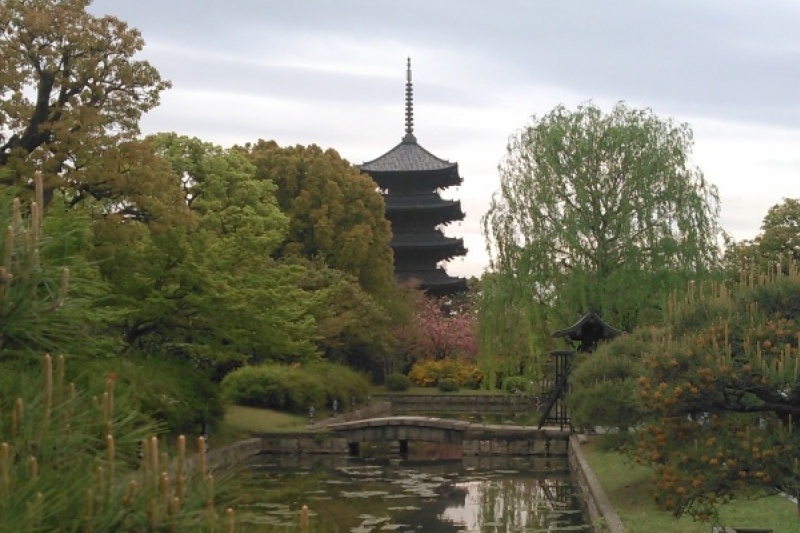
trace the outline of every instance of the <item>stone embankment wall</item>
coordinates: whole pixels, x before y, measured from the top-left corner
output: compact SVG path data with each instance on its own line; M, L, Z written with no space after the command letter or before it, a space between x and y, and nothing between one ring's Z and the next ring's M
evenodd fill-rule
M262 439L258 438L250 438L218 449L210 450L207 454L207 463L210 468L224 468L236 464L242 463L247 459L262 452L263 448Z
M303 433L296 434L266 435L261 435L261 453L274 454L337 454L348 455L348 442L343 438L336 438L324 433L313 434Z
M569 441L569 449L568 453L570 468L574 475L584 503L586 507L585 511L596 532L625 533L626 530L591 468L586 460L581 447L579 435L571 435Z
M562 435L550 435L545 431L540 431L523 438L518 436L498 434L494 436L486 435L476 438L474 433L467 433L462 444L462 452L464 456L526 456L530 455L541 456L562 456L568 454L568 442L566 437Z
M476 414L505 412L536 411L541 407L541 400L538 396L520 395L455 395L451 396L435 395L382 395L373 395L373 399L390 403L392 414L441 412L452 413L471 413Z

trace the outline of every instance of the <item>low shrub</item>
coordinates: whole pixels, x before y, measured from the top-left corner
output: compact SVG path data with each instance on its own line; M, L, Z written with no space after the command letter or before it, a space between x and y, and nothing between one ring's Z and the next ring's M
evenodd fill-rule
M138 411L145 413L155 421L164 424L171 434L184 433L197 436L209 425L215 426L225 413L219 386L212 382L209 373L188 361L165 357L154 357L134 356L132 357L107 359L75 364L80 373L79 380L89 388L98 387L89 383L89 376L112 373L118 377L117 390L128 398Z
M388 390L393 391L405 391L409 389L412 383L410 378L403 374L397 373L386 375L385 386Z
M320 377L325 393L325 405L331 407L334 401L338 402L340 412L353 404L364 403L368 394L369 382L362 374L344 365L325 361L321 361L302 367L308 372L312 372Z
M508 393L513 393L520 392L525 393L529 392L530 380L523 376L509 376L504 379L502 383L502 389Z
M335 400L341 410L353 402L360 403L366 398L369 384L363 376L345 366L327 362L319 362L306 365L294 365L290 366L273 363L239 368L226 376L222 383L223 395L227 400L240 405L284 410L292 412L305 412L312 406L319 408L332 406Z
M573 425L582 428L592 428L596 426L603 426L609 428L619 428L622 432L640 423L645 413L637 399L638 393L637 379L644 373L641 354L645 352L652 342L652 333L648 329L621 336L612 341L601 344L591 356L582 356L578 358L570 377L570 393L566 399Z
M454 378L443 378L438 381L437 387L440 391L445 392L454 392L459 390L459 386L457 382Z

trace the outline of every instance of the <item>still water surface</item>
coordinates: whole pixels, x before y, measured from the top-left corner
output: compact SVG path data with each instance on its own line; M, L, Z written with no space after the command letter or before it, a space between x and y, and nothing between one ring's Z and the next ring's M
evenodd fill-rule
M299 531L298 510L305 504L310 510L309 532L437 532L448 533L589 531L581 511L565 458L502 457L461 459L453 461L422 461L391 459L372 459L318 456L283 456L261 455L254 459L242 477L245 496L236 503L237 515L246 532Z

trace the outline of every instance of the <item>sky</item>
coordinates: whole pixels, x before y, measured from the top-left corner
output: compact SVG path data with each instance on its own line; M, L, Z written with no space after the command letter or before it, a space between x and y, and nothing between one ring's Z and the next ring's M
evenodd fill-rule
M688 123L695 134L691 160L720 191L722 227L737 240L754 238L769 207L800 195L800 2L792 0L244 0L94 0L90 12L116 16L140 31L147 45L138 58L149 60L174 86L163 94L161 105L142 118L142 133L173 131L226 147L265 138L284 146L313 144L333 149L354 165L374 159L397 145L404 134L406 59L411 58L414 88L414 132L419 144L440 158L458 163L463 185L443 191L442 196L460 200L467 219L446 227L446 235L463 238L470 253L445 265L450 275L479 276L489 263L480 223L500 182L497 167L505 155L508 138L561 103L571 110L589 101L608 111L620 100L634 108L648 108L662 118Z

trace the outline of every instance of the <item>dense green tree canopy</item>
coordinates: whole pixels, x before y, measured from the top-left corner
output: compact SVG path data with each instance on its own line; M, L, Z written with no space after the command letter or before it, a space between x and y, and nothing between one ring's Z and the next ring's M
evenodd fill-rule
M275 186L271 181L255 179L255 168L236 150L226 150L198 139L161 133L149 139L158 154L170 167L174 181L182 187L193 214L193 223L158 232L141 223L122 222L115 229L104 226L96 233L97 255L107 279L113 284L119 305L129 309L123 326L124 336L129 345L139 351L170 354L216 365L223 371L246 361L271 360L293 361L317 356L314 318L309 312L312 296L299 285L306 272L301 266L277 264L270 256L284 240L287 223L275 200Z
M393 282L393 260L390 246L391 234L390 226L385 217L383 199L377 191L375 183L331 149L324 151L315 145L282 148L272 141L262 141L245 146L242 150L257 168L257 178L273 181L277 186L277 198L281 209L290 219L288 236L278 255L282 257L302 257L323 262L329 266L355 276L362 288L373 295L389 290Z
M792 198L786 198L782 203L772 206L764 218L761 228L762 232L757 241L762 254L773 259L783 258L796 260L800 259L800 199Z
M797 262L800 257L800 199L785 198L782 203L772 206L768 211L763 220L760 233L752 239L728 243L725 252L725 265L731 277L738 279L754 275L767 270L780 270L787 271L793 262Z
M675 285L683 285L688 276L695 276L714 268L718 262L720 230L718 226L719 205L717 191L689 161L693 135L687 125L659 118L648 110L630 109L620 102L607 114L593 104L585 104L572 111L560 106L542 117L534 117L531 124L510 138L507 155L499 167L501 186L483 219L483 229L491 255L491 265L498 275L491 286L498 291L510 283L507 295L523 294L534 302L534 314L527 313L527 320L551 331L572 324L576 313L595 309L612 325L628 329L657 315L662 295ZM498 312L508 313L502 297L496 307Z

